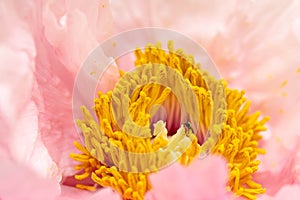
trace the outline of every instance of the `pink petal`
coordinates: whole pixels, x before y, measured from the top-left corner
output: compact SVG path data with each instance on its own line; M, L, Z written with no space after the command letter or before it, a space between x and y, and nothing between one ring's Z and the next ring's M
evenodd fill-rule
M262 2L254 2L246 4L237 4L237 8L235 12L231 13L232 18L228 18L226 31L218 33L207 47L217 65L218 65L222 74L229 82L231 87L235 87L245 89L250 100L252 100L252 109L261 111L264 116L270 115L269 128L273 137L280 139L285 147L291 149L294 145L293 141L299 134L297 130L298 126L297 120L300 116L300 107L298 89L296 86L300 84L299 73L297 73L300 63L299 57L297 53L300 49L299 40L295 33L293 22L299 18L299 11L300 6L299 2L290 3L291 1L266 1ZM288 21L292 23L285 23Z
M285 199L294 200L298 200L300 195L300 185L287 185L283 187L282 187L280 191L273 197L269 196L267 196L264 198L262 199L273 200L280 200Z
M270 195L274 195L282 188L290 184L300 184L300 137L298 137L298 140L294 142L297 144L295 148L291 150L287 149L281 144L277 141L267 142L267 155L263 156L262 160L261 169L255 175L255 179L265 187L267 188L266 194Z
M112 200L121 200L121 199L118 193L117 193L110 188L102 188L98 190L95 192L91 192L77 189L73 187L63 186L62 187L62 192L58 199L59 200L82 200L80 199L93 200L107 199Z
M150 175L150 179L152 188L146 195L146 199L150 200L151 199L155 200L162 199L187 199L191 200L204 199L229 199L229 194L225 189L228 174L227 173L227 169L226 162L222 158L213 156L209 156L202 160L195 160L187 167L177 164L172 165L155 174Z
M36 31L35 43L37 48L36 67L35 77L37 82L34 100L38 106L39 114L39 129L43 140L51 156L61 169L65 176L74 174L73 167L76 163L69 158L69 152L76 152L72 142L79 139L73 120L72 105L72 93L76 74L84 60L92 49L97 46L99 41L104 39L110 33L111 27L110 15L108 1L95 1L87 3L84 1L46 1L42 6L42 16L38 16L38 26L34 28ZM42 20L41 25L39 20Z
M58 61L54 53L54 49L44 40L44 44L40 41L37 42L38 48L38 53L36 61L36 73L37 85L34 99L37 104L39 112L39 128L41 135L41 137L53 159L63 171L64 174L72 173L73 169L71 160L68 153L76 151L73 144L74 140L79 140L73 120L72 107L72 91L75 73L67 70L65 66ZM73 166L76 164L73 161Z
M5 140L2 140L3 144L1 145L0 149L2 149L3 154L0 158L22 163L28 165L29 168L34 171L42 177L50 177L58 181L60 180L60 174L55 164L51 158L44 144L42 143L40 135L38 133L37 126L37 110L35 105L32 102L25 107L24 107L18 118L13 121L18 126L15 126L5 133L0 135Z
M190 0L186 1L174 0L164 1L164 3L158 0L149 1L143 0L145 1L128 0L125 5L122 1L112 1L111 4L113 17L118 30L125 30L133 28L154 27L159 27L170 28L191 36L195 39L202 38L207 43L216 32L226 28L225 22L230 14L235 8L236 1L228 1L225 5L222 0L204 1Z
M50 177L54 176L58 180L60 176L55 165L49 155L47 150L41 140L38 130L37 108L31 98L34 81L34 61L36 54L36 50L33 38L29 24L25 23L22 17L19 17L28 6L24 6L19 10L17 10L17 5L10 1L2 1L0 4L1 16L0 18L3 32L0 37L1 46L0 47L0 58L1 62L0 71L0 87L1 91L0 96L0 135L1 139L0 144L0 158L28 165L28 168L43 177Z
M18 17L10 2L1 1L0 6L1 15L0 20L1 25L0 46L0 58L1 62L0 71L0 117L1 126L5 124L7 129L1 129L1 132L8 132L15 127L14 119L18 118L20 113L29 101L31 97L32 86L34 81L33 76L34 58L36 54L33 37L31 35L29 27L25 24ZM14 27L10 25L14 23Z
M50 179L42 178L35 173L24 165L11 162L12 161L2 159L0 167L0 195L2 199L7 199L12 200L16 199L31 200L41 200L39 199L51 200L55 199L59 194L59 184L55 181Z
M45 35L46 39L55 49L55 54L60 62L70 71L75 72L77 71L79 66L83 63L90 51L97 46L99 42L106 38L111 34L112 28L110 10L108 0L93 0L88 3L83 0L71 0L63 1L53 0L45 2L43 9L43 26L45 29Z

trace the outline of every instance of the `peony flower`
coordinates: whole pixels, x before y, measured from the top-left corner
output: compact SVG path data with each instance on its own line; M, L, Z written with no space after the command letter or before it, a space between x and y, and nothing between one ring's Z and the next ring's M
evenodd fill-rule
M202 198L207 199L233 198L231 193L225 190L231 190L233 194L248 198L256 198L258 194L266 193L260 198L275 199L299 196L299 135L296 131L296 124L300 109L299 96L296 91L299 80L299 22L298 17L299 3L295 1L276 2L272 1L249 1L245 2L229 1L225 5L221 2L191 1L186 2L176 1L162 3L158 1L128 1L124 3L116 0L108 1L36 1L29 1L21 2L4 1L0 3L1 14L0 18L3 30L0 36L1 44L1 82L0 123L2 128L0 154L1 159L0 198L7 199L18 199L22 198L37 199L46 196L50 199L120 199L119 195L129 199L139 198L154 199L169 198L175 194L177 198L194 199ZM218 67L223 77L228 83L227 92L236 98L226 98L230 110L226 113L228 137L220 137L216 145L212 150L218 157L210 155L206 159L200 160L196 158L201 150L197 143L205 136L191 137L191 147L180 159L178 163L152 174L136 174L121 172L100 162L85 141L80 143L80 139L73 121L72 104L72 93L76 74L89 53L101 42L114 33L140 27L155 26L174 29L188 35L204 46ZM107 73L102 83L103 92L96 100L96 113L101 127L106 127L106 135L114 125L104 120L102 107L105 103L100 100L110 96L105 94L114 88L114 83L120 78L118 66L112 66L111 70ZM169 137L163 134L157 135L157 146L162 147L173 138L184 136L189 129L185 126L177 123L174 128L181 130L177 133L170 127L158 123L156 127L174 131ZM86 139L91 124L96 122L83 107L84 118L77 121ZM117 136L107 135L110 139L115 139L116 145L134 147L140 142L128 137L124 143L118 144ZM233 90L228 88L245 89L247 99L251 100L251 107L243 106L246 101L243 91ZM127 69L127 60L115 61L123 70ZM250 150L241 151L245 146L247 137L251 138ZM13 193L17 176L20 190L19 194ZM267 119L251 112L260 111L261 116L270 116L270 121L266 123ZM149 59L142 52L137 60ZM171 113L177 111L173 106L165 108ZM238 113L246 112L244 122ZM232 146L238 149L236 153L228 151ZM169 118L176 122L176 114L171 114ZM154 88L164 94L169 92L160 88ZM242 146L237 145L236 140L245 142ZM179 178L176 182L170 181L172 176ZM261 149L266 149L266 155L257 155L265 151ZM243 180L240 174L245 175L248 180ZM259 131L265 130L264 125L269 130L265 133ZM97 190L92 192L80 189ZM74 169L83 169L80 173ZM165 183L164 187L160 187L160 183ZM30 187L21 187L27 183ZM264 137L259 141L261 133ZM79 163L71 160L70 156Z
M78 182L75 187L94 191L99 186L105 187L110 186L120 193L124 199L143 199L146 192L150 192L149 198L161 198L166 195L172 197L167 191L163 196L156 187L152 186L151 175L176 160L183 165L187 166L193 163L195 159L209 151L226 159L228 163L228 171L227 189L232 191L237 195L251 199L255 199L257 194L263 194L265 190L262 186L253 180L253 175L258 169L257 155L265 152L257 145L261 137L259 132L265 129L264 125L269 118L258 119L259 113L249 114L250 103L245 100L244 93L228 88L225 82L212 77L209 73L197 68L194 57L186 54L183 50L174 48L174 44L171 40L168 45L168 51L164 50L159 43L155 45L149 44L144 50L136 49L134 53L136 58L134 62L137 71L120 72L120 77L113 90L106 93L99 92L98 97L94 99L95 104L94 109L97 117L97 121L85 106L82 107L83 118L76 121L83 134L84 146L75 141L75 145L82 154L70 154L72 158L80 163L74 168L82 172L74 176ZM189 185L181 188L181 195L177 197L190 199L199 198L216 198L221 195L216 192L214 197L206 190L197 189L198 195L189 192ZM223 197L227 196L224 184L224 179L216 179L216 185L223 185ZM157 112L155 105L160 105L165 108L166 113ZM200 182L194 180L189 183L197 188ZM177 100L183 103L178 111ZM199 128L193 129L194 119ZM184 112L191 113L192 119L185 115ZM91 179L93 183L79 182ZM181 118L192 121L182 123ZM141 35L147 35L151 32L142 32ZM209 159L203 159L208 163L213 161ZM205 170L205 164L198 171ZM195 95L195 103L193 99L191 93ZM171 33L165 32L170 37ZM160 179L167 178L163 175ZM183 106L186 110L180 110ZM196 115L192 114L196 109ZM137 137L135 133L143 137ZM196 130L195 135L191 133ZM145 157L140 157L141 153ZM165 119L161 120L165 115ZM158 121L154 119L158 117Z

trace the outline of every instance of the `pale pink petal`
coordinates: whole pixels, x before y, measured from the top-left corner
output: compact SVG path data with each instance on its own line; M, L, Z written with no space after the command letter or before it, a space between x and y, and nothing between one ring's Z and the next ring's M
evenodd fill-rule
M121 199L118 193L114 191L110 188L102 188L98 190L95 192L86 191L77 189L73 187L63 186L61 188L62 192L58 199L59 200L79 200L83 199L90 200L100 200L104 199L115 200L121 200Z
M297 130L298 125L296 119L299 118L300 112L299 96L297 86L300 82L299 73L297 73L300 63L298 53L300 49L300 42L295 33L293 26L293 22L299 18L299 11L300 6L299 2L291 1L267 1L261 2L257 1L252 3L239 5L239 10L233 14L227 24L227 30L215 36L213 42L207 46L209 52L219 67L223 76L228 80L231 86L246 90L246 94L252 102L252 109L261 111L263 115L268 115L272 118L269 123L269 128L273 136L278 138L282 141L286 148L293 148L293 142L299 133ZM288 21L292 23L285 23Z
M37 116L37 111L36 107L32 101L30 104L28 104L14 121L15 126L9 130L10 131L0 135L3 143L0 148L2 149L4 153L0 158L4 159L8 159L15 162L19 162L27 165L38 174L42 177L46 177L55 179L58 183L60 180L60 173L50 156L38 133Z
M261 200L281 200L285 199L294 200L298 200L300 196L300 185L287 185L283 187L280 190L274 197L270 196L266 196Z
M107 93L105 92L111 91L113 90L115 85L118 80L119 76L120 78L119 68L115 63L114 65L110 65L101 77L100 81L96 84L99 86L97 87L96 91L101 91L103 93Z
M45 40L43 45L40 40L37 42L38 48L38 54L36 60L36 75L37 83L34 100L37 104L39 112L39 128L43 142L44 142L51 156L61 169L63 173L68 173L73 172L72 161L69 157L70 152L74 152L75 150L73 143L75 140L79 140L73 119L72 106L72 92L75 74L75 73L67 70L65 66L60 63L55 56L53 47L49 45ZM73 166L76 164L73 161Z
M14 128L15 124L14 120L19 118L19 114L30 100L33 82L33 76L34 58L36 54L33 37L31 35L29 27L19 19L12 5L7 1L0 1L0 21L1 25L0 44L0 58L1 62L0 69L0 117L1 127L5 124L7 129L1 129L0 132L7 133ZM14 27L10 25L14 23Z
M1 153L0 158L9 160L15 162L26 164L31 170L43 177L52 177L58 181L60 177L55 165L49 155L47 150L41 140L38 130L37 108L31 98L34 81L34 62L36 54L36 49L30 27L20 16L27 7L25 6L18 10L16 8L17 6L11 1L1 1L0 6L1 14L0 18L3 32L0 35L0 58L1 62L0 71L0 87L1 91L0 96L0 137L2 138L0 142Z
M221 0L204 1L192 0L185 1L177 0L167 0L162 3L161 1L157 0L150 1L144 0L130 0L125 3L120 0L111 1L112 13L118 31L132 28L155 27L171 28L172 29L193 37L195 39L202 38L206 38L206 43L210 41L211 37L217 33L217 32L226 28L225 23L229 14L236 9L235 6L236 1L227 1L225 5Z
M231 196L225 189L228 174L227 169L226 162L220 157L209 156L202 160L196 160L192 162L189 166L185 167L179 164L175 164L168 167L162 170L155 174L150 175L150 180L152 188L146 195L146 199L151 200L158 200L163 199L167 200L186 199L192 200L205 199L227 199Z
M35 96L34 99L38 106L39 112L39 128L43 142L44 142L51 156L61 169L64 175L74 174L73 167L76 163L69 158L69 153L76 151L73 145L74 140L79 140L74 122L72 110L72 93L76 74L89 53L99 42L109 35L111 27L110 15L108 1L94 1L87 3L84 1L44 1L41 7L43 12L37 16L38 26L33 28L36 30L35 36L35 40L37 51L35 76L36 80Z
M54 47L57 58L69 71L76 72L87 56L90 51L97 46L98 42L102 41L111 34L112 28L110 9L108 0L93 0L88 3L83 0L68 0L64 1L54 0L49 1L45 1L43 8L43 23L45 31L46 40Z
M255 175L254 178L260 183L267 189L266 193L269 195L273 195L277 193L280 189L286 185L291 184L300 184L300 137L295 141L296 146L291 150L286 148L277 140L274 141L273 138L266 144L267 148L267 153L269 150L269 153L261 158L262 162L260 169Z
M15 163L5 159L1 159L0 172L0 199L15 200L19 199L26 200L38 200L42 199L49 200L53 200L60 194L59 185L56 181L38 176L35 172L29 169L26 165L20 164Z

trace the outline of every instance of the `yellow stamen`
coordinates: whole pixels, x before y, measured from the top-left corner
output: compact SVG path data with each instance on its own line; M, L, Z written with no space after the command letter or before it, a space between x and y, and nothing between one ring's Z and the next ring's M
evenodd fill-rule
M125 197L125 199L142 199L146 191L147 191L151 188L148 178L148 173L142 173L120 172L115 166L111 167L101 164L98 160L94 158L88 150L75 141L75 146L83 153L79 154L71 154L70 157L82 163L78 165L74 169L85 169L85 171L79 175L75 175L75 179L79 181L89 177L97 184L104 187L109 186L113 188ZM114 132L108 131L111 136L112 142L117 141L118 137L122 142L118 144L125 150L139 153L142 152L155 151L158 149L163 148L169 145L168 149L175 149L171 144L177 145L179 139L184 148L187 144L184 139L188 135L182 127L179 132L170 138L167 137L167 131L164 123L160 121L154 125L154 134L157 135L153 141L136 138L130 136L120 131L116 131ZM186 165L192 161L199 152L199 148L197 139L194 135L190 133L192 144L189 148L180 158L181 162ZM149 171L159 170L155 163L161 166L167 165L158 163L167 163L174 158L169 158L169 159L162 155L151 160L138 163L137 164L149 166L152 168ZM111 152L111 161L116 163L126 159L121 157L115 159L115 152ZM88 111L84 110L88 118L84 121L96 122L91 119ZM91 134L86 129L92 125L88 123L83 130L84 134ZM91 187L80 184L77 188L88 189ZM83 127L82 121L78 123ZM99 146L97 150L102 149ZM176 154L178 153L174 152L172 153ZM153 154L154 157L157 154Z
M76 186L75 187L79 189L93 191L97 190L96 189L96 187L95 186L91 186L80 184L76 184Z
M74 177L79 181L90 177L95 183L103 187L112 187L122 195L124 199L143 199L145 194L151 187L148 176L167 164L177 160L183 165L187 165L196 157L203 152L209 151L222 156L228 161L229 177L227 189L233 191L236 195L251 199L255 199L257 195L265 192L261 185L253 181L252 176L258 169L259 162L257 156L266 152L258 147L258 142L261 138L260 132L266 130L264 125L268 120L268 118L259 119L260 113L249 114L250 103L244 96L245 91L241 91L229 89L225 81L216 80L207 73L199 69L199 65L194 62L193 56L188 56L181 49L175 50L172 41L168 46L169 52L162 50L160 44L148 45L143 52L140 48L135 51L136 58L135 66L144 66L139 75L120 72L122 79L116 86L114 90L104 94L100 92L95 101L95 111L99 122L95 121L87 108L82 107L84 119L77 120L77 124L83 132L85 142L84 147L75 141L75 146L82 154L70 154L71 158L79 162L75 169L82 172ZM191 129L181 126L174 135L169 137L165 122L159 121L155 123L153 131L150 130L151 119L155 114L160 105L168 107L167 102L173 98L173 93L185 84L191 87L196 97L199 109L197 118L198 132L194 135ZM178 79L170 80L175 85L174 89L154 82L147 83L149 77L155 80L166 77L166 72L162 65L168 66L185 79L178 82ZM122 105L124 97L129 101L128 110L123 111L113 114L112 103L121 108L128 105ZM120 122L114 118L123 119L128 113L131 119L122 121L125 125L120 128ZM75 187L83 189L92 190L96 187L80 184ZM136 137L130 134L137 132L141 135L151 134L153 138L145 137ZM138 76L147 84L139 85L134 76ZM136 157L134 153L147 154L147 159ZM196 106L185 103L192 108ZM157 70L151 71L155 65ZM134 86L133 92L129 86ZM130 120L134 122L137 126L133 125ZM208 140L203 140L208 136ZM133 154L124 154L128 152Z
M263 194L265 191L260 184L256 183L252 180L252 176L257 170L260 163L257 159L257 154L265 154L264 150L258 147L258 140L261 139L260 131L266 130L264 125L269 119L268 117L258 120L259 116L259 111L253 114L249 114L250 102L243 97L245 91L239 92L239 91L226 88L227 106L227 111L226 124L220 137L216 145L212 150L212 153L221 155L227 159L230 172L230 175L228 185L235 194L243 196L249 199L255 199L257 194Z
M282 82L280 86L280 88L282 88L287 85L288 81L286 80Z

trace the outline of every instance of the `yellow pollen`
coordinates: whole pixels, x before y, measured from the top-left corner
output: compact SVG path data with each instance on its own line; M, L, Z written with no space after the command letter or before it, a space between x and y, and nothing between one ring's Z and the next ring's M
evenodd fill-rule
M105 94L100 92L95 100L94 110L98 119L94 119L86 107L82 107L84 118L76 121L84 137L84 146L75 141L74 146L82 153L78 154L71 153L70 157L80 163L74 168L80 172L74 177L78 181L77 188L93 191L100 187L111 187L122 195L123 199L143 200L146 192L152 188L148 176L174 160L184 165L188 165L200 154L211 149L211 153L223 156L228 161L229 176L227 187L227 191L233 191L235 195L250 199L256 199L257 195L264 193L265 189L253 180L253 175L258 169L260 162L256 157L260 154L265 154L264 150L258 147L261 137L260 132L266 130L265 124L270 118L260 119L260 112L249 114L250 102L244 97L245 91L231 90L224 80L219 81L210 76L208 72L199 70L200 64L195 63L194 57L184 53L182 49L175 50L173 43L169 42L168 51L162 50L160 43L147 45L144 51L136 49L135 53L136 59L135 64L137 68L141 65L145 66L140 77L146 82L148 77L152 77L153 80L166 73L161 65L166 65L182 75L195 94L198 104L199 112L198 129L197 133L193 134L192 130L181 124L174 135L169 135L166 122L158 121L153 124L154 129L150 130L151 120L161 105L170 113L167 120L179 119L178 114L174 109L174 89L154 83L149 83L139 86L132 75L133 79L128 79L116 85L115 89ZM142 129L138 129L126 120L124 124L124 128L120 128L119 123L115 118L112 109L112 105L115 101L117 106L123 107L121 98L128 98L128 112L130 119ZM125 155L124 152L141 153L150 155L145 159ZM226 105L226 110L218 110L217 116L214 109L214 105ZM136 86L134 91L127 97L125 91L127 91L130 84ZM130 134L137 132L146 136L150 131L151 137L136 137ZM94 185L85 185L81 181L89 178L93 180ZM218 122L220 119L224 119L222 126L209 127L213 123ZM217 98L212 94L225 92L225 98ZM175 89L185 84L174 79ZM158 66L159 71L151 71L151 65ZM121 77L125 77L128 73L120 71ZM211 130L209 138L205 140L208 130ZM114 113L122 119L123 113ZM146 169L141 173L139 169Z
M268 75L268 79L271 79L269 80L273 79L273 76L272 75Z
M284 114L285 113L283 108L280 108L279 111L280 114Z
M282 82L280 86L280 88L282 88L287 85L288 81L286 80Z
M297 71L298 75L300 72L300 68L298 68Z
M90 74L91 76L96 74L96 72L95 71L91 71Z
M287 95L287 93L286 92L282 92L282 97L286 97Z

